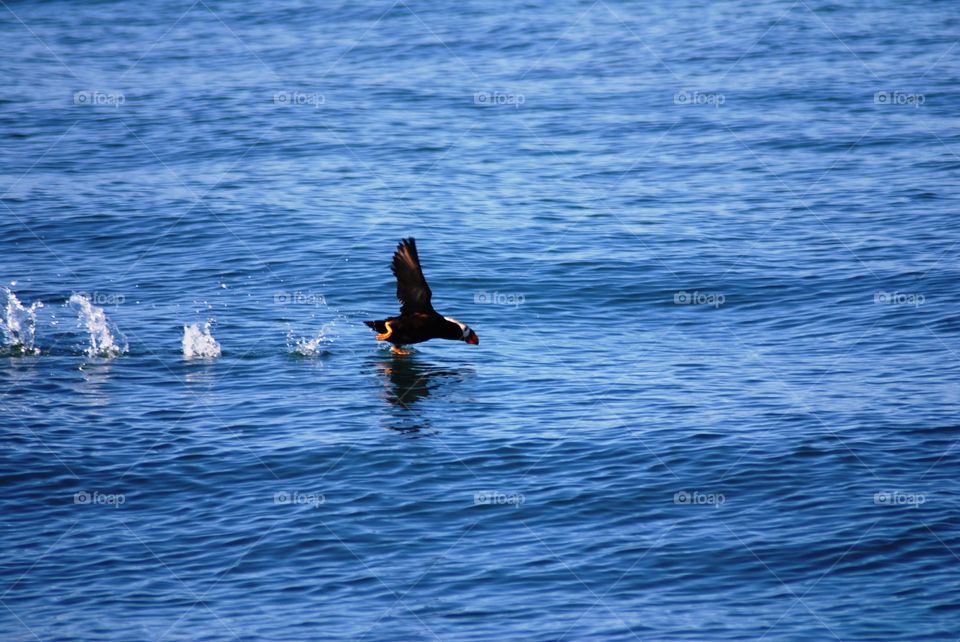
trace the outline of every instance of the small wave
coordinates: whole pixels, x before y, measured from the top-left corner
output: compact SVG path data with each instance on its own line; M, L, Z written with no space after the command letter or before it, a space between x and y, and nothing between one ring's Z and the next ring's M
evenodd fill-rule
M34 346L36 326L36 311L44 305L39 301L35 302L28 307L24 306L9 288L3 287L0 291L0 298L3 302L0 308L0 329L3 335L3 349L11 354L16 355L35 355L40 353L40 349Z
M184 333L182 341L183 356L188 359L199 358L213 358L221 356L221 349L220 345L212 335L210 327L211 323L208 321L201 326L198 322L184 327Z
M112 358L126 353L128 349L127 343L120 338L116 328L112 327L107 318L103 308L93 305L88 297L83 294L73 294L67 302L78 306L78 323L88 332L90 344L85 351L88 356Z

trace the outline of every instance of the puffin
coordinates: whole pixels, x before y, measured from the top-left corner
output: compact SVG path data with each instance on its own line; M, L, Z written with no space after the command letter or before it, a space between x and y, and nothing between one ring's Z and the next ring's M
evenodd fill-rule
M400 241L393 256L391 269L397 281L396 297L401 305L399 316L373 321L364 321L365 325L377 332L376 339L393 343L391 350L396 354L404 355L410 353L401 349L400 346L419 343L432 339L443 339L461 341L471 345L479 345L479 337L468 325L451 317L446 317L435 311L431 304L432 292L424 276L419 258L415 239L411 237Z

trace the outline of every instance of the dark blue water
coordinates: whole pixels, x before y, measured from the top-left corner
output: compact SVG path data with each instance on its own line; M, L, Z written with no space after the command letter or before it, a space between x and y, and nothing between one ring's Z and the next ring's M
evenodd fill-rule
M0 637L4 640L955 640L960 630L960 361L959 15L953 2L849 2L398 2L7 2L0 9L0 282L26 306L38 301L33 354L8 334L0 363ZM481 345L431 341L409 357L392 356L360 321L396 313L389 259L399 237L416 236L437 309L474 327ZM185 359L184 325L208 323L222 355ZM81 292L106 318L80 318Z

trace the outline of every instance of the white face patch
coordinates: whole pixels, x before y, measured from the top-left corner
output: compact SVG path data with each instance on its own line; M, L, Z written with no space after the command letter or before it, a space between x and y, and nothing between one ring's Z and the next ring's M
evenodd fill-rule
M461 329L462 333L462 337L465 338L469 335L471 331L469 327L465 324L455 319L448 317L444 317L444 319L450 322L457 324Z

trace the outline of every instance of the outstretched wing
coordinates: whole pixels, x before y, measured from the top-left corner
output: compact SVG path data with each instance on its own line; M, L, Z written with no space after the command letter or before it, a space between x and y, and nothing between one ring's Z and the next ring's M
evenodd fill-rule
M424 277L421 267L414 238L402 239L393 255L392 270L397 280L397 298L401 305L401 314L433 311L431 301L432 293Z

